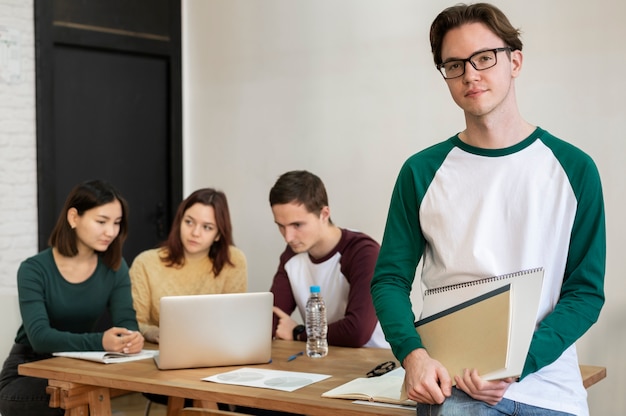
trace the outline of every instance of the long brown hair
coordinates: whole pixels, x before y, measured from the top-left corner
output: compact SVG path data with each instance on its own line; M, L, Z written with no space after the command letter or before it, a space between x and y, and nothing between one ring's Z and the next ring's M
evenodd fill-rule
M213 242L209 250L208 257L213 261L213 273L217 277L226 263L233 265L230 256L230 246L234 244L232 233L232 227L226 195L222 192L211 188L204 188L195 191L190 195L179 205L167 240L162 243L161 247L166 249L166 255L162 260L170 267L175 265L180 266L184 265L184 247L180 235L182 221L186 211L192 206L197 203L213 207L219 239Z
M126 201L112 185L102 180L92 180L77 185L70 191L48 241L49 246L56 248L61 255L68 257L73 257L78 254L76 231L71 228L67 218L67 213L71 208L75 208L80 216L89 210L112 202L116 200L120 202L122 210L122 216L118 235L111 243L105 252L100 253L104 263L110 268L117 271L121 265L123 244L128 234L128 206Z

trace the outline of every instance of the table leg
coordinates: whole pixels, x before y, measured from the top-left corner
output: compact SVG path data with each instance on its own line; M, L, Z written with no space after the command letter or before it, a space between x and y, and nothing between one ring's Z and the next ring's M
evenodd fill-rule
M66 409L65 414L65 416L89 416L89 409L88 405L81 405L83 406L78 406L70 409Z
M207 409L211 409L218 410L218 406L216 402L212 401L203 400L195 399L193 402L195 407Z
M112 416L111 408L110 393L108 388L97 388L89 391L88 396L90 416Z
M45 392L50 395L49 407L54 408L58 408L60 407L65 409L65 416L89 416L89 407L86 401L82 403L75 403L75 395L70 400L70 392L66 385L65 388L55 385L48 385Z
M167 412L167 416L175 416L179 413L177 412L184 407L184 403L185 399L180 397L169 396L168 401Z
M168 399L167 416L176 416L178 411L183 408L185 403L185 399L178 397L170 396ZM213 409L218 410L218 406L216 402L204 400L194 399L193 402L193 406L196 408Z

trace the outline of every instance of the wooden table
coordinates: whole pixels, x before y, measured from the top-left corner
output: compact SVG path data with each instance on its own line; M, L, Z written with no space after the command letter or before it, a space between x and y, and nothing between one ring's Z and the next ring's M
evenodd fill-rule
M202 378L236 369L241 367L222 367L163 371L157 369L152 359L133 362L107 365L76 359L58 357L20 365L19 374L49 379L50 406L66 409L66 416L111 416L110 398L128 392L145 392L171 396L168 406L168 416L173 416L184 405L184 398L193 398L198 406L215 407L216 402L311 415L326 416L330 414L352 416L372 414L380 414L383 407L353 404L351 400L322 398L322 393L358 377L364 377L368 371L384 361L395 360L389 349L331 347L328 356L322 359L313 359L303 356L288 362L287 358L303 349L304 344L298 341L273 341L272 363L254 366L258 368L327 374L332 377L291 392L206 382ZM581 366L584 384L587 388L607 376L605 367ZM407 416L414 414L414 409L383 408L385 415Z
M287 358L303 349L305 345L301 342L276 340L272 344L272 363L254 366L258 368L326 374L332 377L291 392L242 386L238 386L202 381L205 377L230 371L241 367L223 367L159 371L152 359L116 364L102 364L76 359L58 357L20 365L19 374L48 379L52 406L66 409L66 416L111 416L110 398L125 391L154 393L171 396L167 415L172 415L184 405L184 398L195 399L202 407L214 407L216 402L318 416L337 415L355 416L381 413L381 407L356 404L344 399L321 398L322 393L358 377L365 377L367 372L382 362L395 360L390 350L373 348L352 348L330 347L328 356L321 359L312 359L303 355L288 363ZM413 409L384 408L384 414L406 416L414 414Z
M583 379L583 384L585 388L588 388L595 384L606 377L606 367L598 366L584 365L580 365L581 374Z

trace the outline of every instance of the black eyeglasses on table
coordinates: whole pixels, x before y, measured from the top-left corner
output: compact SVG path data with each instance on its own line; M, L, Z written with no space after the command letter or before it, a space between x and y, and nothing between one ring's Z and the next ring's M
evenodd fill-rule
M387 373L391 371L396 368L396 363L393 361L388 361L378 365L367 373L367 377L375 377L380 376Z

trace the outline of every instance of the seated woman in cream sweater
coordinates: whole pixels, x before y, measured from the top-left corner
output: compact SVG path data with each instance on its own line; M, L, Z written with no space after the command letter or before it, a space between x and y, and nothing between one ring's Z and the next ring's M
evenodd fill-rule
M140 330L146 340L155 343L159 343L159 310L160 298L165 296L247 292L247 266L246 259L242 251L233 245L232 228L226 196L223 192L207 187L194 192L179 205L167 240L158 248L145 251L138 255L133 262L129 272L131 277L133 301Z

